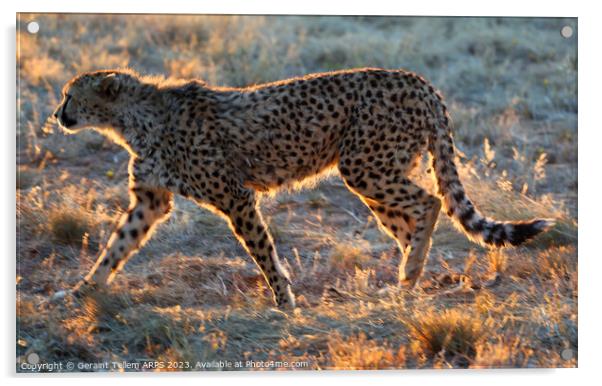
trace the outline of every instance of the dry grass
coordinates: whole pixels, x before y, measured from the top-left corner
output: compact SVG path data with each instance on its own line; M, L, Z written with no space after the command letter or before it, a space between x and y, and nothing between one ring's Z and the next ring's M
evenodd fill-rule
M30 169L26 167L22 167L17 170L16 186L17 190L28 189L38 184L40 177L40 173L35 170Z
M48 230L52 235L55 242L71 244L81 242L84 235L88 233L90 226L89 212L68 210L56 208L52 210L48 213Z
M22 363L29 353L37 353L43 362L189 361L195 370L219 370L212 361L243 361L242 370L277 369L256 365L261 361L280 361L278 369L362 369L456 367L576 367L578 358L561 358L562 349L577 352L577 150L576 41L562 39L558 31L565 23L577 27L573 19L486 19L358 17L138 16L22 15L38 21L42 28L36 36L18 30L18 70L21 88L18 102L17 161L17 361ZM140 72L202 78L215 85L241 86L313 72L364 66L411 69L428 77L445 94L455 126L459 172L468 194L485 215L503 220L549 217L558 220L554 229L521 248L492 251L471 244L441 213L422 281L414 292L400 291L396 286L399 258L396 244L381 232L367 209L335 177L322 182L316 189L264 198L261 205L284 264L291 273L300 308L288 315L275 310L260 272L232 236L224 220L178 197L173 215L118 276L109 290L83 301L49 301L57 292L71 287L89 270L119 215L127 206L127 153L93 132L66 137L47 120L57 103L63 83L79 71L130 65ZM424 164L411 177L431 192L436 190ZM121 371L110 367L93 371Z
M364 332L356 336L345 338L336 333L333 337L329 338L328 345L328 354L332 363L331 368L337 369L358 370L397 369L405 367L405 347L401 346L396 350L389 348L387 343L381 343L367 338Z
M504 251L504 250L495 249L488 252L486 256L488 264L488 268L489 272L496 274L501 274L505 272L508 264L508 259Z
M330 253L330 261L334 269L352 270L356 267L361 268L368 266L372 264L372 257L368 254L369 250L369 244L362 240L355 241L341 242L334 245Z
M418 312L408 323L414 339L420 344L420 351L426 354L429 359L441 359L458 367L467 367L476 356L478 347L486 334L487 326L481 318L472 315L464 309L450 309L441 311Z

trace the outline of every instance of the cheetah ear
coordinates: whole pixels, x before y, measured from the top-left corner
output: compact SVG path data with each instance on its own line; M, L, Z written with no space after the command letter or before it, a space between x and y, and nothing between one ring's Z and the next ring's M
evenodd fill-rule
M109 99L115 99L118 95L121 88L121 82L118 75L114 73L110 73L103 77L97 84L97 90L100 94Z

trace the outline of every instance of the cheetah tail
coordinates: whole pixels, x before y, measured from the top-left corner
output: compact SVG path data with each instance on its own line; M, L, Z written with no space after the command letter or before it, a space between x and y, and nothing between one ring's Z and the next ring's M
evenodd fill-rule
M437 181L439 195L441 196L448 215L453 221L457 228L463 231L472 240L482 245L493 245L498 246L519 245L554 225L554 220L548 219L537 219L515 222L501 222L490 219L480 214L466 195L458 174L455 163L454 146L450 128L450 119L445 110L445 117L439 121L438 125L434 126L429 142L429 150L432 155L434 169Z

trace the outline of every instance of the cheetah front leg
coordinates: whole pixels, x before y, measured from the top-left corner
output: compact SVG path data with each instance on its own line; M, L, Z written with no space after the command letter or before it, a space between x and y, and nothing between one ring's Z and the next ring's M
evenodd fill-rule
M100 253L95 265L88 274L74 289L74 294L83 294L93 288L103 287L110 283L116 274L124 265L129 257L133 255L150 237L156 225L168 217L172 207L172 194L166 190L158 189L151 189L140 187L133 187L130 192L130 209L120 217L117 229L112 233L106 246Z
M259 267L267 283L272 290L275 302L280 308L287 309L291 309L295 308L295 299L291 287L291 282L288 274L281 264L274 245L273 240L264 222L261 214L257 207L257 203L252 192L248 191L249 195L244 198L239 197L237 203L230 208L221 208L222 212L227 215L232 229L240 242Z

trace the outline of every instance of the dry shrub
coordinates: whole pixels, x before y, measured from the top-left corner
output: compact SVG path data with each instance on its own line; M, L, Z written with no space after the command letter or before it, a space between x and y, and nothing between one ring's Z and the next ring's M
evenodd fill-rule
M38 42L37 36L23 31L17 31L17 40L18 44L17 51L17 60L20 61L39 55L40 49Z
M37 57L26 60L23 64L22 73L29 81L32 85L36 86L45 81L53 81L62 79L64 72L64 67L62 63L46 56L40 56L42 57Z
M78 60L71 63L74 69L74 73L80 73L105 68L123 68L128 66L129 62L129 55L125 52L120 52L116 54L112 54L104 50L99 50L99 46L97 47L82 47L83 51Z
M482 320L468 312L455 309L450 309L442 311L429 311L415 315L412 319L407 322L412 337L418 341L424 353L430 358L442 357L448 361L454 361L458 367L467 367L477 354L477 348L485 333Z
M490 273L502 274L506 271L508 263L508 259L506 254L505 254L503 249L492 249L488 251L486 256L488 264L488 268Z
M363 245L359 242L354 241L353 243L342 242L335 244L330 253L330 263L335 268L350 270L356 267L362 268L366 266L371 259L371 257L367 252L368 245Z
M374 340L369 340L363 332L355 336L348 338L342 337L339 333L335 333L328 341L328 353L332 368L337 369L360 369L364 370L369 369L377 369L404 368L406 362L405 349L402 345L396 350L385 342L380 344Z
M538 277L547 283L555 285L558 288L562 287L570 292L577 292L577 284L578 264L576 250L574 246L551 246L550 248L536 251L533 256L518 254L514 256L507 270L509 274L523 278Z
M473 367L478 368L492 368L515 367L520 367L520 362L524 357L524 355L519 355L519 339L515 339L512 341L501 341L494 344L484 344L482 348L475 359Z
M56 242L67 244L76 244L82 241L84 234L89 233L91 225L88 211L75 208L65 209L67 208L53 208L48 214L48 229Z
M191 358L189 337L196 332L195 327L179 306L164 308L143 305L136 307L123 309L112 322L114 330L121 333L116 338L124 341L112 343L124 344L129 348L142 351L147 355L154 358L160 355L166 355L173 359Z
M166 59L164 66L170 75L176 78L198 78L201 71L204 67L203 63L197 58L189 58L185 59Z
M544 251L539 252L536 257L537 267L539 272L546 277L562 280L570 280L574 279L575 284L577 281L577 254L574 246L561 246L559 247L554 247Z
M98 202L98 192L94 189L87 189L74 185L69 185L59 190L49 191L45 183L40 186L35 186L26 191L18 191L17 197L20 231L32 238L32 241L48 243L49 239L59 244L70 245L78 245L87 233L91 238L91 243L96 246L98 236L105 226L113 223L113 216L104 205ZM82 184L86 183L82 179Z

